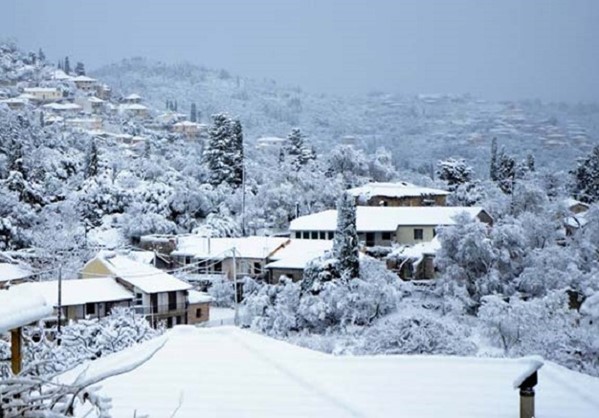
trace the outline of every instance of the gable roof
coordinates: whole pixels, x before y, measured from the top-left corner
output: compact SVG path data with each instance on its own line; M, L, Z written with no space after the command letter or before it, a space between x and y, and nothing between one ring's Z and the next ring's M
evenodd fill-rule
M61 301L62 306L71 306L89 303L108 302L128 300L133 299L133 294L111 277L104 277L100 278L71 280L62 280ZM48 305L58 307L58 280L34 282L20 284L15 286L26 288L43 295Z
M406 182L389 183L381 182L373 182L365 185L347 190L347 192L353 196L367 199L376 196L396 198L409 197L414 197L430 195L447 195L450 193L444 190L422 187Z
M188 290L193 287L185 282L150 265L133 260L129 257L111 252L102 252L97 255L96 259L102 262L115 278L119 278L123 280L146 293L153 293Z
M535 402L537 416L548 418L568 417L593 418L597 415L599 379L569 370L550 362L541 363L538 358L485 358L427 355L340 356L316 352L234 327L202 328L179 326L165 333L165 344L143 365L133 370L109 378L102 382L101 394L112 400L111 413L116 417L130 417L134 415L170 416L175 409L177 418L194 418L200 416L239 417L305 417L324 416L332 418L351 417L478 418L482 417L507 418L518 416L520 395L513 385L540 366ZM155 339L85 364L69 373L62 381L67 385L85 369L88 377L111 370L122 370L131 358L138 358L157 344ZM87 410L78 410L76 415L83 416Z
M20 264L10 263L0 263L0 282L4 282L26 278L31 276L32 272L29 268L24 266Z
M331 251L333 244L333 240L317 240L291 239L285 247L275 252L270 258L273 261L266 265L266 268L275 269L304 269L307 263L315 258L322 256L327 251Z
M432 226L451 225L455 223L453 218L464 211L474 218L484 211L481 207L449 207L443 206L411 207L378 207L356 206L356 226L358 232L396 231L398 226ZM290 224L290 231L335 231L337 226L337 210L328 210L317 213L296 218Z
M235 253L237 257L242 258L263 259L268 257L276 250L288 242L289 238L284 238L261 236L255 236L236 238L209 238L196 235L186 235L177 238L177 249L171 253L176 256L191 256L200 259L224 259L232 257L232 250L235 249Z

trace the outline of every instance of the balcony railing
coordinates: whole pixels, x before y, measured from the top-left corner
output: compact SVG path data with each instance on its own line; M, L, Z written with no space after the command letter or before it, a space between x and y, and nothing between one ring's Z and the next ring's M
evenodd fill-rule
M182 313L186 311L188 306L186 302L180 302L172 304L162 304L147 306L149 305L138 305L132 306L136 313L143 315L152 315L173 314Z

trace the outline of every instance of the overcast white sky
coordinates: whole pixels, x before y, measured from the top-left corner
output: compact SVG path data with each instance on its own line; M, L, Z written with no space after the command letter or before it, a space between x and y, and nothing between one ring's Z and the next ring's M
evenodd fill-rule
M309 91L339 93L363 93L374 89L408 93L471 93L491 99L538 98L546 100L599 101L599 0L187 0L85 0L2 0L0 7L0 38L15 37L22 48L37 50L41 46L52 60L68 54L73 62L81 60L91 69L126 57L144 56L168 62L188 61L254 78L271 78L286 84L300 85Z

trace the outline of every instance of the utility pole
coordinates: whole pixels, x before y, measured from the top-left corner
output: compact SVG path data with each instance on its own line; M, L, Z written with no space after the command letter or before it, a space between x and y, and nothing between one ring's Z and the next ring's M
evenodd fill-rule
M62 265L59 266L58 275L58 295L57 324L57 344L60 345L61 341L60 335L61 333L61 328L62 306Z
M239 314L238 310L239 306L238 293L237 274L236 259L236 249L234 246L232 250L233 254L232 256L233 260L233 266L232 273L233 271L234 288L234 292L235 294L234 296L235 306L234 323L237 327L238 323L238 314Z

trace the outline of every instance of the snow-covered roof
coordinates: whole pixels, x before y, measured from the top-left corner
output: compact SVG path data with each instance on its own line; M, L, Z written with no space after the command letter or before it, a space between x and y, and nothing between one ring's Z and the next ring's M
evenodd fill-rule
M196 123L197 122L186 121L182 121L174 124L173 126L178 127L200 127L200 124Z
M53 78L56 80L67 80L73 78L63 71L64 70L56 69L53 74Z
M132 110L145 110L148 108L147 107L141 104L133 103L129 103L131 104L124 103L126 104L121 104L120 103L119 108L121 111Z
M315 240L291 239L289 243L283 248L275 252L269 259L276 260L266 265L267 268L274 269L304 269L307 263L315 258L322 256L325 252L331 250L333 242L332 240Z
M23 98L18 97L14 97L12 98L11 98L0 100L0 103L5 103L10 104L8 103L22 104L26 104L27 102L27 100Z
M447 195L450 193L444 190L422 187L406 182L389 183L379 182L373 182L365 185L347 190L348 193L355 197L362 197L367 199L375 196L399 198L406 197L416 197L426 195Z
M61 291L61 304L64 306L71 306L89 303L107 302L129 300L133 299L133 294L111 277L103 277L99 278L72 280L63 280ZM50 280L52 281L33 282L20 284L14 286L29 289L42 295L48 304L54 307L58 306L58 280Z
M28 277L32 275L32 271L27 267L23 265L19 264L9 263L0 263L0 282L22 279Z
M8 331L31 323L39 320L52 314L52 308L40 294L29 289L25 289L18 286L12 286L6 290L0 290L0 334L4 333Z
M434 237L430 242L424 242L409 246L402 246L395 248L389 256L396 256L408 259L413 260L415 264L419 264L421 262L425 255L434 255L441 248L441 244L437 237Z
M189 290L188 293L188 300L189 304L208 303L212 302L213 300L212 296L205 292L202 292L194 290Z
M88 98L88 101L92 103L104 103L105 101L101 99L94 96L92 96Z
M78 110L83 109L78 105L74 103L50 103L42 106L47 109L58 110Z
M378 207L356 206L356 222L358 232L379 231L395 231L398 226L428 226L451 225L455 223L453 218L464 211L473 217L477 216L484 210L479 207L449 207L445 206L417 207ZM328 210L319 213L298 217L290 223L290 231L335 231L337 226L337 210Z
M116 254L112 252L102 252L97 256L111 272L114 276L122 279L146 293L153 293L173 291L179 291L191 289L192 286L185 282L150 265L136 261L124 255Z
M483 358L448 356L406 355L366 356L335 356L316 352L233 327L201 328L179 325L165 334L166 343L143 365L133 370L105 379L99 393L112 399L111 417L122 418L136 415L171 416L175 410L177 418L194 418L200 416L239 417L348 417L479 418L483 417L508 418L518 416L520 397L513 384L527 373L539 367L538 358ZM599 379L569 370L550 362L545 362L539 371L535 400L537 416L547 418L569 417L596 418L599 399ZM123 369L118 359L139 357L157 342L151 340L81 366L90 374ZM74 415L83 416L88 410L83 408Z
M288 238L282 238L262 236L254 236L238 238L209 238L196 235L178 236L177 243L177 248L171 255L180 255L190 256L201 259L222 259L232 257L232 250L235 249L236 256L240 258L263 259L268 257L276 250L288 242Z
M80 75L73 78L71 79L76 82L78 81L83 82L94 82L97 80L95 79L84 75Z
M125 100L140 100L141 98L141 96L137 94L133 93L125 97Z
M57 88L49 87L31 87L27 88L24 88L24 92L29 93L54 93L58 91Z

